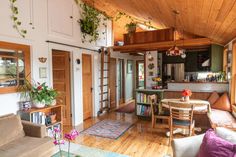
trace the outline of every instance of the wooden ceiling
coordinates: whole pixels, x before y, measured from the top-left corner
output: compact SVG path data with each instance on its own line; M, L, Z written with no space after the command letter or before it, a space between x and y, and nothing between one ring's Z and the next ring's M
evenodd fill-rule
M194 34L201 36L207 37L218 43L225 44L231 40L236 37L236 0L83 0L86 2L94 5L98 9L106 12L110 16L115 17L119 11L124 12L127 14L142 20L151 20L155 26L161 29L164 28L174 27L175 26L173 10L178 10L180 13L177 18L177 26L179 29L183 29L188 32ZM127 18L123 18L117 21L114 21L113 25L114 31L115 41L122 39L123 35L126 31L124 27L126 23L130 23Z

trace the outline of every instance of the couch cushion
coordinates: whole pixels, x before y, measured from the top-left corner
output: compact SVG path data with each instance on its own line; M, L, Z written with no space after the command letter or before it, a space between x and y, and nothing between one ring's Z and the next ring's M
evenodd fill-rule
M208 99L208 100L211 106L212 105L220 98L220 97L218 93L214 91L213 93L212 91L212 93Z
M226 128L221 127L217 127L216 130L216 135L234 144L236 144L236 132L228 129Z
M213 128L218 127L226 127L231 129L236 130L236 120L230 113L230 112L214 109L213 110L212 108L211 113L208 114L208 116L210 120L211 124Z
M22 126L20 117L16 115L10 115L8 116L4 116L0 118L0 146L4 145L14 140L16 140L25 136L23 129L23 126Z
M231 106L229 98L227 93L225 93L212 105L211 106L212 108L222 110L231 112Z
M232 113L234 117L235 119L236 117L236 106L234 105L232 105Z
M214 131L210 129L206 132L198 154L198 157L234 157L236 154L235 155L236 149L236 144L234 144L223 139L217 136Z
M41 156L47 151L53 148L54 148L53 142L51 138L48 137L44 138L38 138L25 136L17 140L11 142L7 144L0 147L0 156L3 157L37 157Z

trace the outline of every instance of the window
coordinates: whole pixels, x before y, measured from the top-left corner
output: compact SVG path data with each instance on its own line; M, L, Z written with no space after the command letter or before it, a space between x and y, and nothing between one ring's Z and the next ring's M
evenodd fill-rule
M10 93L17 92L17 87L20 85L24 85L25 81L25 79L30 80L30 47L26 45L15 44L11 43L4 42L0 42L0 93Z

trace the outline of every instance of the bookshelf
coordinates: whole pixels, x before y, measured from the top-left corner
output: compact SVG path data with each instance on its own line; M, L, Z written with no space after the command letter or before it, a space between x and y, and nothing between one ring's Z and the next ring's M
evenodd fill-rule
M140 118L144 118L148 119L151 118L151 105L148 99L148 96L151 95L156 94L157 96L157 102L159 102L160 103L163 98L163 96L164 90L160 90L146 89L137 89L136 92L136 115Z
M62 109L62 105L54 105L56 106L51 106L43 108L32 108L28 110L21 110L18 112L21 117L22 120L30 121L30 122L38 124L46 125L46 134L50 137L52 137L52 132L54 128L58 128L61 130L63 130L63 124Z

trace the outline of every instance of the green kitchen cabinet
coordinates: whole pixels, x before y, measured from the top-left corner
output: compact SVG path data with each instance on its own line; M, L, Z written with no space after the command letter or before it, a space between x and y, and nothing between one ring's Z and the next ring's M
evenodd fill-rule
M212 44L211 47L211 71L214 72L218 72L223 71L223 48L224 50L223 46L218 45L214 44Z

